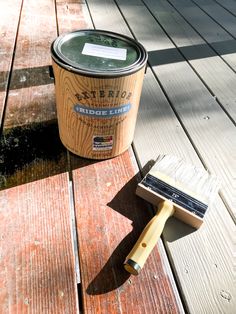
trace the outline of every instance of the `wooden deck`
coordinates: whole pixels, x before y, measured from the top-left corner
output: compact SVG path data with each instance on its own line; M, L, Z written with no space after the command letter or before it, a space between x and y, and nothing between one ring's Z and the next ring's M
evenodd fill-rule
M236 200L235 178L236 174L236 0L68 0L14 0L8 1L0 0L0 121L1 125L0 172L0 313L79 313L148 313L234 314L236 307ZM51 43L60 33L84 28L93 28L109 30L134 37L144 45L149 55L134 139L132 147L122 155L106 161L90 161L70 154L60 143L57 126L54 85L49 73ZM153 213L148 204L135 196L135 189L146 165L160 154L166 153L177 155L192 163L206 168L221 180L220 192L206 215L204 225L196 231L172 217L168 222L162 236L139 276L130 276L123 269L124 259Z

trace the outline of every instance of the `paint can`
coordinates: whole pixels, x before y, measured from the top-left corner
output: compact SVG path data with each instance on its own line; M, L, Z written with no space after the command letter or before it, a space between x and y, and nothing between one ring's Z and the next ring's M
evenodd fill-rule
M111 32L100 30L78 30L58 37L52 44L51 49L52 63L55 79L56 103L60 137L62 142L67 149L80 156L93 159L104 159L116 156L128 149L132 142L134 133L147 58L147 52L141 44L131 38Z

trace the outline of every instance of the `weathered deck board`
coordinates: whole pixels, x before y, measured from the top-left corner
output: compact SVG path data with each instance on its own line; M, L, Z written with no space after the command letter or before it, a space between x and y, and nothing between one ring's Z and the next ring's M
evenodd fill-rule
M56 0L57 17L59 34L76 30L81 29L93 28L93 27L89 14L88 9L85 3L86 2L76 2L73 0L68 1L62 0Z
M179 49L195 70L214 96L217 98L224 109L230 115L235 122L236 120L235 92L236 88L236 74L227 65L215 52L191 27L173 8L167 1L163 0L156 1L154 0L144 0L146 5L168 34L173 42Z
M135 191L139 178L132 154L128 151L120 156L109 160L93 163L89 162L81 168L73 171L76 216L78 232L81 272L81 278L84 313L148 313L179 313L183 309L177 304L171 282L168 276L168 272L156 246L152 255L148 260L145 268L138 277L132 277L123 269L123 264L127 255L136 241L139 234L151 216L151 211L146 208L146 204L135 196Z
M168 0L182 15L209 44L235 71L236 69L236 40L229 34L219 25L214 21L195 4L190 0Z
M0 245L1 249L0 272L0 301L1 307L0 312L12 314L21 313L77 313L78 309L78 301L76 287L74 266L74 257L72 245L71 226L68 189L68 178L66 174L56 176L9 189L0 192L0 228L1 232Z
M24 1L22 10L21 21L18 35L9 94L8 98L4 124L4 131L0 143L0 157L1 161L0 166L1 173L0 178L0 188L5 188L29 182L63 172L67 171L67 157L65 148L62 145L58 137L55 103L54 86L48 72L48 65L51 64L50 47L52 40L57 36L56 27L55 7L53 1L43 0L39 2L31 1Z
M4 128L9 128L24 125L28 125L31 123L38 123L57 119L56 118L54 91L54 87L49 76L48 65L51 64L50 49L51 42L57 36L56 27L55 9L53 1L40 0L40 4L32 0L24 2L22 10L22 16L17 39L17 43L14 62L6 113L4 124Z
M15 43L18 24L21 10L21 6L22 0L18 0L8 1L1 0L0 3L1 8L0 13L0 27L1 47L0 53L1 57L0 62L0 127L2 124L2 116L4 111L4 107L6 99L7 86L8 86L11 68L12 62L13 52Z

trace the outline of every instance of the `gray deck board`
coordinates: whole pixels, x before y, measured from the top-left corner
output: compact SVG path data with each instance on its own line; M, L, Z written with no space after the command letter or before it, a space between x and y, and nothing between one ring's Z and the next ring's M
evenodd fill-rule
M231 14L236 15L236 4L235 0L215 0L215 1L230 12Z
M92 11L97 1L87 1L96 27L109 29L120 33L126 22L134 35L147 49L150 53L150 63L155 74L148 69L145 79L138 118L134 141L134 148L142 166L161 153L170 153L182 156L201 166L200 155L203 164L223 178L224 184L222 190L223 201L228 203L227 208L233 212L234 196L235 192L233 182L235 145L232 141L232 137L235 132L233 123L221 108L199 77L192 69L145 7L142 1L128 1L119 0L115 1L125 19L122 26L118 9L109 1L104 1L105 7L96 5L96 11ZM207 216L204 226L195 232L173 218L168 223L163 235L169 255L186 307L190 313L231 313L236 305L234 301L233 266L232 262L235 248L232 235L235 231L235 225L222 200L218 196ZM101 16L107 12L108 3L111 16L120 22L115 24L108 20L104 21L96 16ZM234 72L224 63L226 71ZM166 13L166 20L171 20ZM168 99L164 96L163 91L167 94ZM232 155L231 162L227 161ZM205 297L201 297L203 290ZM161 86L155 79L155 75ZM201 281L197 280L201 277Z
M175 45L189 62L193 68L200 77L211 92L218 99L220 103L233 119L235 122L236 118L235 94L236 86L236 75L216 53L198 34L181 16L178 12L174 11L172 6L167 1L163 0L153 1L155 0L145 0L144 2L152 13L162 26Z
M222 58L226 62L236 71L236 42L234 38L204 12L195 4L190 0L168 0L194 28L210 45Z
M151 53L149 61L170 100L175 110L182 122L191 140L202 159L206 167L212 172L218 175L222 181L222 192L228 208L235 219L236 216L235 209L234 170L235 172L233 157L235 154L236 144L235 142L236 138L235 127L199 78L178 51L173 49L175 47L145 7L140 5L142 2L130 1L128 6L123 0L119 0L118 2L127 21L138 39L146 48ZM133 16L142 15L142 24ZM163 52L171 52L170 59L167 53L165 56ZM139 2L139 6L134 4ZM159 60L163 55L163 60ZM226 157L225 152L229 153ZM222 168L222 162L225 164ZM162 54L158 55L161 50Z
M215 21L231 35L235 38L236 38L236 17L234 16L226 10L221 6L216 3L215 1L211 0L191 0L195 3L205 12Z

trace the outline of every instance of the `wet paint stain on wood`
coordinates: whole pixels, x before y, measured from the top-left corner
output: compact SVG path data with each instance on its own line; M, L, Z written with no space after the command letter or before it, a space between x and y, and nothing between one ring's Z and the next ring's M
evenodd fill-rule
M7 188L47 177L53 175L68 171L67 156L66 150L62 144L59 137L57 123L56 121L48 123L36 123L25 126L8 129L5 129L0 140L0 189Z

